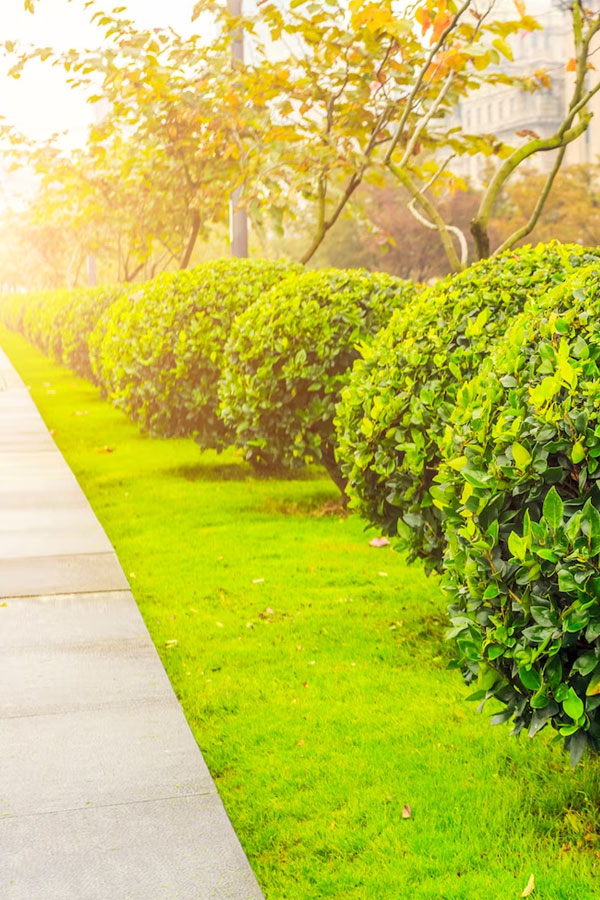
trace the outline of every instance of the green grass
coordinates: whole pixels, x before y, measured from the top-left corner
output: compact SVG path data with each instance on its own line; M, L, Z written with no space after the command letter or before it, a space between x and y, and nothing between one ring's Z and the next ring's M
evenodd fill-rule
M543 734L534 740L510 738L507 727L492 728L464 699L466 693L457 674L446 669L449 652L443 641L444 603L437 584L389 549L371 549L359 519L319 514L336 493L318 471L301 480L257 480L236 454L201 454L192 441L150 441L84 382L47 360L18 337L3 331L0 336L115 546L147 624L267 899L296 900L333 897L354 900L504 900L520 897L531 872L537 881L533 900L590 900L599 896L600 848L600 766L591 759L573 773L563 752ZM411 819L401 816L405 803L413 810Z

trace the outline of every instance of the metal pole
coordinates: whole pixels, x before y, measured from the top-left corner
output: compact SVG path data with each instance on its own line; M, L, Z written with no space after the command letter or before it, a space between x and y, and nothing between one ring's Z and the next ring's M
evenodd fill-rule
M245 209L236 209L241 193L241 186L232 193L230 200L230 231L231 251L232 257L244 258L248 257L248 230L247 215ZM235 70L236 63L244 63L244 37L242 29L238 29L234 35L232 43L232 61ZM227 0L228 12L236 18L242 15L242 0Z
M87 258L88 278L88 282L89 286L97 286L97 279L96 258L94 254L89 254Z

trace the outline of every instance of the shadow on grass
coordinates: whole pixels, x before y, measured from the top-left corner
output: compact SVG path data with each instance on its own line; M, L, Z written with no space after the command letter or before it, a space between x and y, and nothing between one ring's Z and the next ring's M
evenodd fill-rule
M296 481L305 482L320 481L327 477L325 470L317 467L308 467L304 469L291 471L283 468L265 468L255 469L247 462L240 460L239 462L229 463L214 463L200 460L197 464L180 466L169 470L169 474L190 481L202 481L206 482L221 481L247 481L251 480L264 481L284 481L291 482ZM332 499L328 493L325 499Z
M301 498L293 497L265 498L261 508L262 512L272 515L276 514L288 516L305 516L317 518L335 516L344 518L347 513L339 495L326 490L319 490L309 495Z
M169 470L169 474L177 478L183 478L188 481L203 481L207 482L218 481L246 481L255 477L253 470L249 465L242 462L236 463L212 463L200 462L196 464L180 466Z

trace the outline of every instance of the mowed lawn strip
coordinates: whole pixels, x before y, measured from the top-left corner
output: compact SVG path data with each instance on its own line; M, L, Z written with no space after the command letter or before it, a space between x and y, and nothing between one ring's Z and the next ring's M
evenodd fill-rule
M299 480L258 479L235 452L202 454L192 441L148 439L98 395L97 389L48 360L19 337L2 330L0 337L115 546L147 625L268 900L304 900L334 897L349 900L505 900L520 896L533 872L535 880L534 900L590 900L599 896L600 850L600 763L588 760L573 773L559 747L550 745L551 734L516 741L505 727L492 728L464 699L467 693L457 673L448 670L449 652L443 641L445 603L437 584L388 548L373 549L360 519L321 514L336 498L335 490L318 470Z

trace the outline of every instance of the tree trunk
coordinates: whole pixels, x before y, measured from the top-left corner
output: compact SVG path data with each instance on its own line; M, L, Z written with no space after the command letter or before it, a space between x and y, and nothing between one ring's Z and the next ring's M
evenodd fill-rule
M470 222L470 230L474 239L477 255L477 259L482 259L490 257L490 239L486 228L484 228L477 217Z
M346 493L347 480L343 475L339 466L336 460L333 446L328 442L324 442L321 446L321 456L322 462L328 473L331 478L340 491L344 508L346 508L348 503L348 497Z
M188 267L198 235L201 223L199 211L194 211L192 214L192 228L190 236L183 259L182 259L180 268L185 269Z

